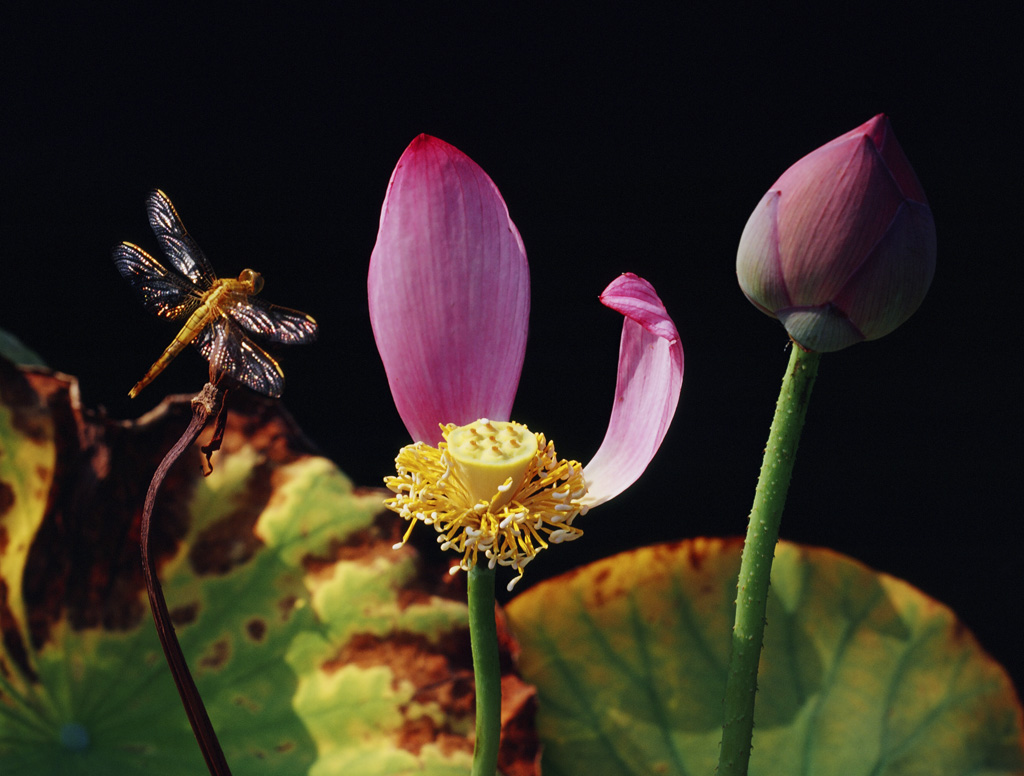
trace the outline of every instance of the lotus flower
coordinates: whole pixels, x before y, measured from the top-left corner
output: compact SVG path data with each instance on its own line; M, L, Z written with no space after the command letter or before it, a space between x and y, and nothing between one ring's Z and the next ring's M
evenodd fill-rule
M558 458L552 442L509 420L525 354L530 303L529 270L523 243L496 186L478 165L456 148L436 138L421 134L406 149L393 173L381 213L379 232L370 263L368 288L371 323L396 406L414 442L398 454L397 475L384 481L396 495L385 504L411 522L403 543L417 521L435 526L441 545L463 554L458 568L469 570L482 554L489 565L511 565L519 574L540 548L578 537L581 533L573 518L621 493L642 474L662 442L677 405L683 374L683 352L676 329L651 284L633 274L623 274L606 288L599 300L624 316L616 389L608 431L597 453L588 466ZM582 369L574 360L571 335L564 336L573 382Z
M827 352L884 336L906 321L920 305L934 276L936 248L933 218L923 191L886 118L883 113L798 160L777 180L752 213L741 236L737 258L737 273L742 292L762 311L780 320L794 340L807 350Z

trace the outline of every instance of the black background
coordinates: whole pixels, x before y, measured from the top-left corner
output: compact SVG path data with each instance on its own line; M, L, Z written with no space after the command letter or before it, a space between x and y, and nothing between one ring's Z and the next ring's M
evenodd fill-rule
M317 444L359 484L378 484L405 438L374 345L366 311L366 271L389 175L406 145L420 131L436 135L470 154L496 181L525 242L532 269L531 335L514 417L556 440L561 454L587 461L601 441L611 404L620 318L597 303L598 292L622 270L652 280L678 325L687 355L681 406L661 453L637 486L582 520L586 538L541 555L521 586L619 550L663 540L742 533L787 355L784 330L750 306L736 286L733 257L745 220L767 187L798 157L881 112L886 112L933 205L940 253L935 282L919 313L891 336L824 357L782 526L784 538L835 549L902 578L952 607L1022 687L1021 524L1019 246L1009 236L1020 228L1019 115L1014 94L1021 70L1006 21L961 7L938 12L934 4L815 6L813 12L721 4L665 10L588 4L580 15L492 3L482 7L331 3L282 9L240 3L233 12L35 6L30 19L4 7L0 238L0 321L57 369L80 377L83 400L118 417L137 417L168 393L198 390L207 371L195 352L185 354L133 403L125 395L175 332L173 327L146 314L110 262L110 247L125 239L155 251L143 204L149 189L167 190L193 235L223 275L250 266L265 274L267 300L311 312L322 326L318 344L280 353L289 380L284 402Z

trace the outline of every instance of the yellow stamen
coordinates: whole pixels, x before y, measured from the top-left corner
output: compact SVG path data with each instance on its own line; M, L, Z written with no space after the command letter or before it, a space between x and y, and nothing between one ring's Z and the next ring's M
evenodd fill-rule
M571 524L581 510L580 499L587 493L580 463L557 458L553 444L519 424L483 419L463 427L442 426L443 442L436 448L421 442L403 448L396 459L397 476L385 478L385 484L396 496L385 501L385 506L411 522L399 546L407 540L416 521L435 526L442 549L452 549L463 555L458 567L468 571L483 555L490 567L505 565L514 567L520 574L509 586L509 590L522 575L525 565L546 546L578 538L583 532Z

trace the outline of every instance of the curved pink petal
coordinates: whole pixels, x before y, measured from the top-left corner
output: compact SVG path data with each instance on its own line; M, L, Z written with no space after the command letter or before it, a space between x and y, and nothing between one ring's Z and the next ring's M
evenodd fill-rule
M496 186L478 165L456 148L436 138L420 134L406 149L393 173L381 213L379 232L371 258L368 279L369 310L372 327L397 409L414 441L440 442L439 423L465 424L484 416L507 421L519 381L525 351L529 311L529 272L523 243Z
M626 273L611 283L601 295L601 302L625 316L621 338L615 399L608 428L600 448L584 470L589 489L582 502L587 509L609 500L623 491L639 478L658 450L676 410L683 378L684 356L676 328L652 285L632 273Z

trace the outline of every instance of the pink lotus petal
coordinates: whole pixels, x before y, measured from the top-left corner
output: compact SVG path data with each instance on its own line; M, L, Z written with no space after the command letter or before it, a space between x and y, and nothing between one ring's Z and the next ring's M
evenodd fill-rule
M601 446L583 472L590 488L582 503L587 509L605 502L617 495L638 479L651 461L664 438L677 406L683 378L684 354L675 326L651 283L627 272L611 283L600 297L603 304L625 315L621 339L616 390L610 422Z
M782 274L786 279L801 278L801 284L787 283L793 306L814 306L829 301L859 266L871 248L885 233L903 201L899 188L870 138L861 134L839 143L831 143L811 153L788 169L771 188L783 192L778 206L779 252L782 257Z
M737 277L740 286L747 298L765 314L775 317L775 310L789 306L791 302L783 275L778 238L778 209L781 193L775 189L767 192L749 218L742 233L737 253Z
M928 206L916 201L908 201L901 207L889 229L857 271L832 301L853 320L867 322L862 328L865 339L872 340L884 336L903 324L921 305L934 276L936 248L935 228L932 213Z
M826 146L831 146L853 137L867 136L875 146L904 197L926 205L927 199L914 171L896 138L886 114L878 114L867 122L829 142Z
M525 353L529 312L529 272L523 243L498 190L486 173L461 151L436 138L421 134L410 144L395 167L381 213L379 233L370 261L368 286L370 321L397 408L413 440L435 444L441 440L438 423L466 424L480 417L508 420L518 383Z

